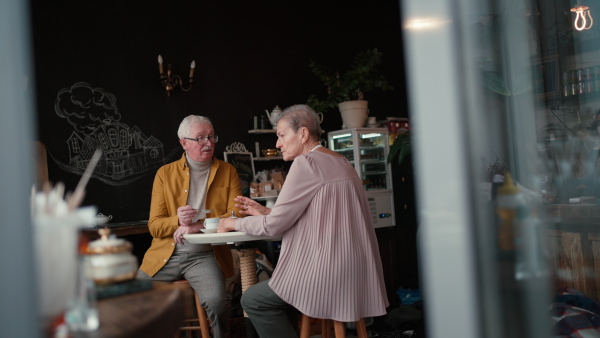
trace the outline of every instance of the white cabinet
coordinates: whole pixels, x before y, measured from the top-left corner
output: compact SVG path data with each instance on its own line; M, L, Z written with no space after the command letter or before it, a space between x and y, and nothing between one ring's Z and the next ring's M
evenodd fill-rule
M392 184L391 166L387 164L387 156L389 151L388 132L387 128L354 128L328 132L328 143L330 149L343 155L352 163L361 179L368 198L375 228L395 225L395 217Z

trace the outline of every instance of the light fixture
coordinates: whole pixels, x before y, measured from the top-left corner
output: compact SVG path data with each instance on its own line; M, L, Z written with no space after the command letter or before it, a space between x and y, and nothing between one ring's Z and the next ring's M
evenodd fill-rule
M574 27L579 31L586 30L591 28L593 24L593 19L590 12L589 7L581 4L580 0L578 0L577 5L571 8L571 12L577 13L574 22ZM587 15L587 20L586 18Z
M416 31L437 29L451 22L451 20L435 17L428 17L426 18L409 18L405 22L404 28L411 30L416 30Z
M172 74L172 68L171 64L168 64L168 69L165 75L163 64L163 59L161 55L158 55L159 70L160 74L160 78L168 96L169 96L176 86L180 86L182 91L187 91L191 90L194 81L193 77L195 68L195 61L193 60L190 65L189 82L189 87L186 89L180 76Z

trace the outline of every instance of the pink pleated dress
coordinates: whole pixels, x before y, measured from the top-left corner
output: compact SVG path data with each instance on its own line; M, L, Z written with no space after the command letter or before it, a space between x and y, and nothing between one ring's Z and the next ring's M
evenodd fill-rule
M294 160L280 194L270 215L246 217L236 220L236 229L253 235L282 236L282 245L279 259L269 285L277 295L304 314L316 318L323 318L346 322L356 321L361 318L384 315L389 304L386 295L379 251L368 202L361 181L352 165L344 158L315 151L298 157Z

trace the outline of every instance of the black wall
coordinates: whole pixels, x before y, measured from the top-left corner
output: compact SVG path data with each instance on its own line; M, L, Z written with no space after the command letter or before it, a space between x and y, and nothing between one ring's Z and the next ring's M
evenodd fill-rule
M73 124L58 115L55 106L59 92L83 81L93 89L114 95L114 104L108 111L123 125L137 128L147 137L154 136L162 145L163 159L168 162L178 158L181 152L176 133L180 120L191 113L210 117L220 138L215 153L221 159L226 146L235 141L244 143L250 151L254 151L254 142L259 140L262 148L274 147L275 135L253 135L246 132L253 127L253 116L260 115L278 105L282 107L304 102L310 94L324 94L324 88L308 67L310 57L334 68L345 69L357 52L376 47L383 52L384 62L381 69L394 87L395 91L367 94L372 115L380 119L390 116L407 117L406 111L399 4L396 0L372 1L143 1L35 1L31 2L34 42L39 138L47 147L49 154L49 171L51 182L64 181L69 191L74 189L81 175L61 167L72 159L67 142L75 130ZM113 222L147 219L152 181L157 167L152 167L137 176L133 182L114 181L110 183L94 178L90 182L84 203L98 206L101 212L115 216ZM190 92L182 92L178 87L169 98L159 80L157 57L160 53L166 62L172 64L175 73L187 79L191 60L196 60L195 85ZM323 127L326 131L340 129L342 122L338 111L325 112Z

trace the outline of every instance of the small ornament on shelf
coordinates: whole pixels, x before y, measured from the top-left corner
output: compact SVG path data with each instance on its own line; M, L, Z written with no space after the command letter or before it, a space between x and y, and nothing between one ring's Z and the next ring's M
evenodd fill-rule
M246 149L245 145L239 142L233 142L231 145L227 146L226 147L226 152L248 152Z

